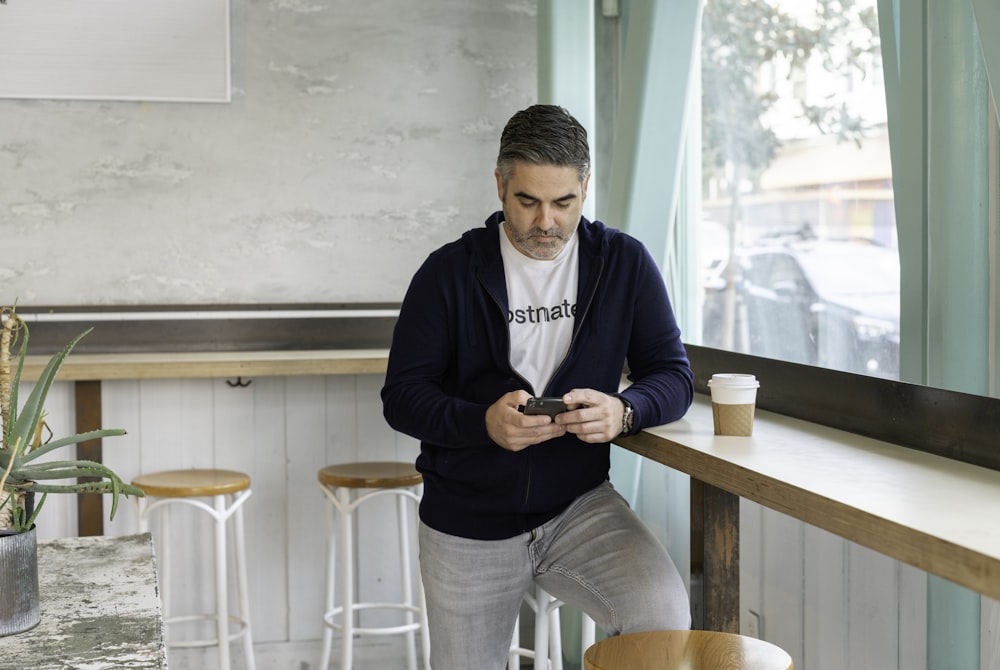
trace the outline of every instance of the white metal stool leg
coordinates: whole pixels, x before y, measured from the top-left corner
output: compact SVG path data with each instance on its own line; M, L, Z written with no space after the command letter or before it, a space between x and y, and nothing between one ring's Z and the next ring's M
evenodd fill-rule
M353 661L353 645L355 614L353 588L353 510L350 505L350 491L345 488L340 488L337 493L340 502L338 530L342 557L340 568L341 606L342 623L341 670L351 670Z
M220 670L228 670L230 666L230 651L228 641L229 612L226 533L226 501L223 495L213 496L215 513L214 518L214 537L216 620L216 629L219 652L219 664Z
M586 613L582 613L581 648L581 660L585 652L596 642L596 625L593 619L589 617Z
M170 583L170 535L169 531L170 525L170 514L169 507L167 506L159 510L159 526L158 530L159 542L156 553L158 588L162 616L164 620L168 620L170 609L169 605ZM149 513L147 499L143 497L136 497L136 501L140 532L150 532Z
M559 608L563 603L554 598L541 587L536 585L534 599L536 606L535 645L535 670L562 670L561 625L559 615Z
M324 616L328 613L333 611L335 606L334 591L333 587L336 577L336 563L335 514L335 507L329 503L326 507L327 525L327 560L326 583L326 594ZM333 635L333 628L327 624L324 629L320 670L327 670L330 661Z
M170 605L170 595L172 587L171 583L172 579L171 560L173 542L171 536L171 530L172 526L171 517L171 511L169 506L164 506L160 511L160 527L162 560L162 568L163 578L162 589L163 599L162 603L165 620L166 622L168 616L168 612L172 614L172 609Z
M249 589L246 561L246 545L242 504L235 509L234 516L235 565L237 582L237 599L239 610L238 618L245 628L242 632L243 651L246 666L246 670L256 670L255 659L253 651L252 631L249 624L250 618Z
M552 597L540 587L536 585L534 598L535 606L534 653L534 670L549 670L550 620L548 605Z
M416 655L415 632L413 622L412 583L410 572L411 567L409 545L409 537L406 510L406 499L402 496L397 496L397 521L400 552L400 574L402 585L402 603L404 607L404 622L408 629L405 633L407 652L408 670L417 670Z
M545 607L547 614L544 618L548 619L548 634L549 638L547 651L550 670L563 670L561 621L559 609L563 603L552 597L540 589L539 595L543 594L547 597Z

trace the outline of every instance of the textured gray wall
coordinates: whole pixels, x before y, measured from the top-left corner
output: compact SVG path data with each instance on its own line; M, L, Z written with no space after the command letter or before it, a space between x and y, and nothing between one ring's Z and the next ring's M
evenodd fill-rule
M230 104L0 100L0 303L28 305L105 305L399 301L414 270L432 249L480 223L498 205L492 174L499 132L512 112L534 102L536 94L536 4L534 0L236 0L232 7L233 96Z

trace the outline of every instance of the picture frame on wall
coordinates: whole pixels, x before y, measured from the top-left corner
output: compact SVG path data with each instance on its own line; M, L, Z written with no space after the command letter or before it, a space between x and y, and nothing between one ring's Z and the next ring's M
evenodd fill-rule
M229 0L89 0L10 0L0 5L0 98L208 102L229 102L231 93Z

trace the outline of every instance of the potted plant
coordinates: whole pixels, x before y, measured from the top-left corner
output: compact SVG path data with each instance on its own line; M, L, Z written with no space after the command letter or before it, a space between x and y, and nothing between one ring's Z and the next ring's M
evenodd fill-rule
M44 404L49 390L64 360L79 340L91 331L85 331L52 357L21 407L18 395L28 342L28 328L11 307L0 310L0 422L2 426L0 445L0 635L18 633L33 627L39 620L37 565L35 521L49 493L88 493L112 495L111 518L115 516L120 494L142 496L141 490L123 482L120 477L103 464L84 460L38 460L43 456L65 447L89 440L125 434L122 429L101 429L54 439L45 420ZM12 366L12 352L19 347L16 367Z

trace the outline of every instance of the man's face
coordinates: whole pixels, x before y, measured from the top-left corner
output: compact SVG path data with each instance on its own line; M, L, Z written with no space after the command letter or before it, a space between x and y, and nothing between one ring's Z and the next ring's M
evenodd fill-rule
M589 181L589 176L581 183L576 169L568 166L538 165L518 161L505 189L499 171L495 173L499 198L502 202L507 234L514 246L522 253L534 259L549 260L556 258L578 227Z

